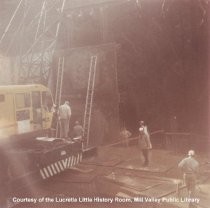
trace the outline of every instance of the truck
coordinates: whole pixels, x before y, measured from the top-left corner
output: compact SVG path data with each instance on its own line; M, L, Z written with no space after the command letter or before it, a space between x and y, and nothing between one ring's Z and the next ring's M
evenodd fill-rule
M78 140L77 142L69 141L58 138L52 138L48 136L51 126L54 111L53 110L54 103L52 95L49 89L43 85L37 84L32 84L28 85L14 85L0 86L0 157L1 163L5 166L0 168L0 184L4 183L11 190L15 191L20 188L40 180L45 180L66 170L79 163L82 159L82 144Z

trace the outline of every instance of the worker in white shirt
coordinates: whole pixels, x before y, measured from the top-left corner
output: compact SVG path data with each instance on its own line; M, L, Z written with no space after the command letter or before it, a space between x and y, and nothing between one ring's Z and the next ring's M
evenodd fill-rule
M69 101L65 101L65 103L59 107L58 112L58 116L60 123L60 137L63 138L67 139L68 138L69 128L69 123L71 115L71 109L69 105Z
M143 167L144 166L148 166L149 164L149 152L152 148L152 145L150 140L150 136L148 132L147 126L144 123L144 121L140 121L139 124L140 124L139 131L139 140L138 142L142 152L144 159Z
M186 185L189 197L194 197L196 182L196 177L198 173L199 169L199 165L198 161L194 158L195 154L194 150L189 150L188 155L188 157L184 158L178 165L178 167L182 170L183 174L184 181Z

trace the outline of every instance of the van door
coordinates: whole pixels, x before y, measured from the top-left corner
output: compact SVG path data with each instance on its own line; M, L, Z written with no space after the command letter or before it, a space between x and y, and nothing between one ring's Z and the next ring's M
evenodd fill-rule
M17 134L21 134L23 133L30 132L31 130L30 118L30 114L31 102L30 93L23 92L17 93L15 93L15 114L17 125L17 130L18 130Z
M11 94L0 93L0 139L16 133L16 127L14 104L13 95Z
M33 92L32 93L32 111L33 115L32 118L33 118L32 122L34 126L34 128L35 130L42 129L42 117L41 100L41 93L39 91L35 91Z

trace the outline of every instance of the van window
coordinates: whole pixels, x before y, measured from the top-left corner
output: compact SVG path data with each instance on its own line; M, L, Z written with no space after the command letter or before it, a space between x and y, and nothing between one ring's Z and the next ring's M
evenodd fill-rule
M30 98L30 94L28 93L19 93L15 95L16 105L16 106L18 109L23 108L25 108L30 107L31 103Z
M5 100L5 95L2 95L1 93L0 98L0 102L4 102Z
M38 92L32 92L32 104L33 108L41 108L41 97L40 92L36 91Z
M28 120L30 119L30 115L29 110L19 110L21 111L17 111L16 114L16 119L17 121Z

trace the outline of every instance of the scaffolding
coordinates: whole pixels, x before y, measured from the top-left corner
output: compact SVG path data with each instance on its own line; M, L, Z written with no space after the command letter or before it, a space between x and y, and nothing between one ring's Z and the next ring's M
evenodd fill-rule
M16 51L12 53L19 56L18 66L18 84L37 83L47 84L48 82L53 55L56 49L57 45L57 41L59 34L62 17L65 6L66 0L44 0L35 2L27 0L20 0L9 22L0 39L0 46L2 46L8 32L11 29L15 30L14 34L11 38L6 49L6 54L12 51ZM18 24L16 21L16 18L20 20Z

